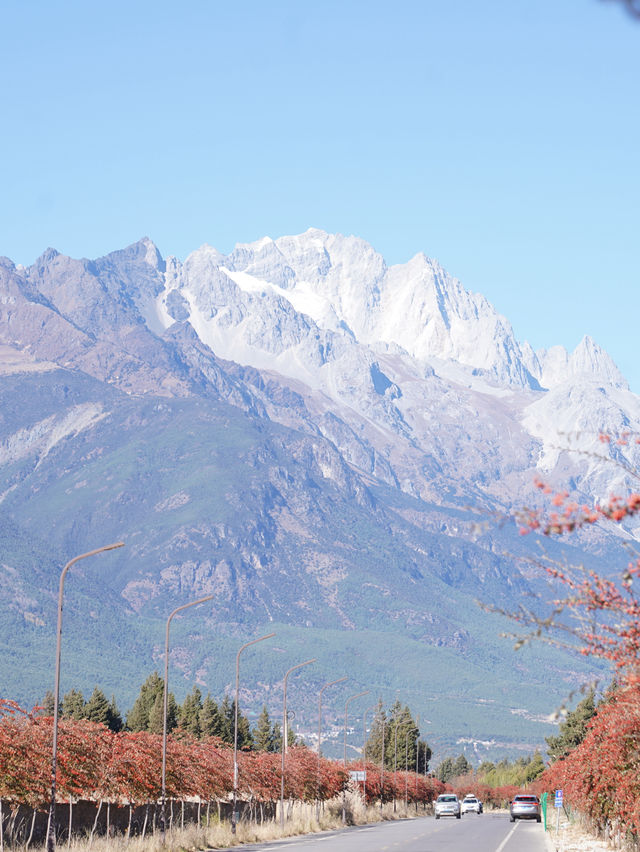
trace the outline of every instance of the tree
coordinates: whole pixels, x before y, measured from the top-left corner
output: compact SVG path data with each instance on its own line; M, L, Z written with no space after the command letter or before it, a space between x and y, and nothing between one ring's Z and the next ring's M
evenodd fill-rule
M384 736L385 764L387 766L387 756L389 749L389 722L382 701L379 701L372 722L368 738L367 738L365 747L367 759L379 765L382 759L383 743L383 734Z
M163 722L164 696L161 692L156 697L152 708L150 712L147 730L152 733L159 734L163 734ZM167 714L166 727L168 732L172 731L177 725L178 713L178 707L172 693L169 693L167 699Z
M419 734L419 730L408 707L398 701L386 712L380 702L377 708L366 744L367 758L378 764L382 758L382 734L384 725L384 763L386 768L392 770L395 764L398 769L404 769L406 765L411 772L416 770L416 753ZM424 746L429 751L426 760L428 764L431 754L425 742ZM423 761L427 753L423 751Z
M217 704L208 692L204 700L200 711L199 722L202 737L218 737L222 739L224 724L220 710Z
M202 731L200 721L200 716L203 708L202 701L202 694L198 687L194 685L191 693L187 695L178 712L178 725L196 738L200 738Z
M459 777L467 774L472 771L472 767L466 758L464 754L460 754L453 764L452 769L453 773L453 777Z
M541 776L545 769L544 761L540 752L537 749L525 770L525 780L527 783L531 783Z
M48 690L46 691L42 704L42 715L47 716L54 716L55 701L54 696L52 691Z
M420 739L417 744L417 754L418 762L416 770L419 774L425 775L428 771L430 762L432 755L432 750L424 740Z
M220 714L222 718L222 731L221 738L226 742L230 744L234 744L235 718L235 700L231 701L226 694L220 706ZM238 714L238 749L249 749L253 746L249 719L240 712Z
M559 734L555 736L546 737L547 752L551 760L563 759L586 738L588 730L588 723L594 716L596 712L594 689L592 687L584 699L579 703L575 709L567 714L566 718L559 726Z
M450 757L446 757L438 766L436 769L436 777L444 784L448 783L455 777L454 766L454 760Z
M78 690L72 689L63 696L61 714L63 718L80 719L85 718L85 701L82 692Z
M220 735L223 741L229 744L233 744L234 736L234 707L226 693L220 705L221 725L222 730Z
M123 720L116 703L115 696L112 696L108 711L108 722L107 722L109 729L116 733L122 730L124 726Z
M90 698L85 706L85 718L93 722L109 727L109 721L110 717L109 710L109 704L103 692L96 686Z
M640 575L640 555L630 547L632 559L617 579L596 571L549 560L532 560L560 590L550 617L544 618L524 608L511 616L531 629L530 634L518 638L518 646L538 637L556 643L568 635L581 654L610 661L616 670L616 687L594 711L592 695L588 695L561 728L559 736L549 738L550 751L556 759L538 780L541 789L564 788L567 802L604 828L613 823L618 831L636 841L640 835L640 813L637 804L640 799L640 755L638 732L640 728L640 601L632 585ZM541 480L537 485L551 500L552 510L523 510L518 516L522 534L537 532L547 536L566 536L601 522L619 524L640 514L640 493L631 490L626 497L617 495L593 506L580 505L571 499L567 491L555 492ZM625 475L623 481L640 480L640 473L632 468L624 449L629 443L640 444L640 438L627 432L616 436L602 433L599 438L609 459ZM588 457L607 460L607 456L589 450Z
M272 752L280 752L282 748L282 730L279 722L275 722L273 725L273 732L272 737L273 741ZM288 728L288 734L287 741L289 747L299 745L298 741L290 725Z
M254 748L259 751L270 752L275 751L274 746L274 732L266 705L264 705L253 733Z
M162 734L163 726L162 716L163 710L164 681L156 671L146 679L135 702L127 717L127 728L131 731L150 731ZM177 723L177 706L173 694L169 692L167 711L167 730L173 729Z

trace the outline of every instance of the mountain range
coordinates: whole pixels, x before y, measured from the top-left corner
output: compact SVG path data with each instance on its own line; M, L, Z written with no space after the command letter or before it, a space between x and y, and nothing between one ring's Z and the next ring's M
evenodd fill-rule
M533 749L552 731L551 712L595 667L573 652L543 645L527 645L516 653L501 634L513 625L479 606L477 600L513 611L523 602L542 608L553 595L532 560L540 557L539 542L504 519L541 500L533 480L537 475L587 501L627 488L638 459L638 446L601 445L598 434L640 429L640 402L605 351L587 336L571 354L560 346L538 351L516 339L510 324L483 296L468 292L436 262L419 253L406 264L391 266L364 240L311 229L303 234L238 246L228 256L205 244L183 261L162 255L148 238L96 260L71 259L50 248L29 268L0 258L0 637L2 694L32 705L51 687L57 586L61 566L74 555L120 539L126 547L77 565L66 580L62 687L111 691L126 710L149 671L163 667L165 621L172 608L210 593L216 601L183 614L172 626L170 685L180 698L194 683L218 696L232 685L235 653L242 642L273 630L277 636L244 655L242 703L256 715L265 701L277 716L284 670L302 660L317 657L292 683L299 730L315 731L317 694L322 683L347 674L346 694L325 695L329 712L338 721L345 696L368 688L370 704L399 697L421 715L423 733L441 754L466 751L471 759ZM638 528L593 531L570 542L547 542L543 557L618 570ZM355 728L351 747L362 742Z

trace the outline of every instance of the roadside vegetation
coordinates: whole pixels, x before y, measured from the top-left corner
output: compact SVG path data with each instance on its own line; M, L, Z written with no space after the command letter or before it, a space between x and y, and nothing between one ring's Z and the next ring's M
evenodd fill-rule
M67 716L59 721L57 789L57 828L64 844L86 836L89 843L97 843L100 835L133 843L137 837L154 843L159 831L162 736L150 730L155 716L142 711L156 705L152 689L141 689L144 701L135 705L128 717L138 721L143 730L113 730L103 721ZM393 770L369 760L351 761L346 769L341 762L322 758L303 745L291 745L286 752L284 784L285 834L334 826L337 806L342 824L343 792L345 797L345 820L350 823L425 811L445 785L425 773L415 773L415 756L420 757L420 744L408 708L396 709L394 721L403 732L403 770L397 760ZM30 713L4 698L0 702L0 848L31 848L44 835L50 798L53 719L40 708ZM224 845L229 845L230 796L233 790L233 751L229 744L199 728L199 737L187 728L185 704L177 715L186 724L175 726L168 740L166 775L168 832L184 831L189 823L217 831ZM245 741L238 755L238 791L242 836L280 836L278 827L282 777L278 732L264 711L251 735L252 750ZM67 696L66 707L87 713L77 695ZM407 770L409 733L414 756L413 766ZM157 683L155 675L145 685ZM231 716L226 708L222 718ZM205 844L215 845L210 837Z
M629 562L617 575L611 565L599 572L542 558L534 561L558 590L550 615L543 617L521 607L513 617L529 631L518 639L519 644L539 639L573 646L583 656L606 660L614 670L614 679L598 702L592 688L560 727L559 735L547 739L551 763L535 784L539 792L563 789L565 809L579 815L598 833L614 840L619 847L640 848L640 601L634 588L640 577L640 554L630 535L628 541ZM631 487L626 495L614 494L602 503L591 506L575 503L567 491L557 491L541 480L538 485L549 507L523 510L519 518L522 534L537 533L549 537L583 535L594 525L635 524L640 512L640 493ZM640 437L627 432L619 435L600 434L601 453L587 453L593 457L608 460L617 467L620 481L640 484L640 473L626 462L624 452L629 445L640 444Z

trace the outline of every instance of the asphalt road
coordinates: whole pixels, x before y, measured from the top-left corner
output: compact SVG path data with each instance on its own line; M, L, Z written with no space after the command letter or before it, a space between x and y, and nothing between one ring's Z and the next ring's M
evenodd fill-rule
M442 818L437 821L432 817L427 817L358 827L272 842L246 845L241 848L250 852L546 852L546 845L542 826L532 821L518 821L510 823L508 815L486 813L481 815L467 814L460 821L453 818Z

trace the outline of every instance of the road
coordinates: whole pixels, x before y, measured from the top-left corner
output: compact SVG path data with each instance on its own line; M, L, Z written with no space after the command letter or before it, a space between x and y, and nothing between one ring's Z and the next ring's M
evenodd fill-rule
M272 842L251 844L241 847L248 852L546 852L546 845L542 826L532 821L517 821L512 825L506 813L496 814L486 813L481 815L467 814L460 820L445 818L436 821L433 817L429 817L350 828L342 830Z

